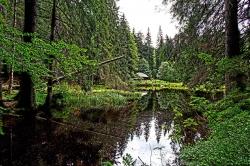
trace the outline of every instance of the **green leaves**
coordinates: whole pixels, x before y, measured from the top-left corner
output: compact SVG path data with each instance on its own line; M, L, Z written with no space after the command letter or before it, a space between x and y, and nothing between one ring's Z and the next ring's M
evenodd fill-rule
M165 62L163 62L160 67L159 70L158 77L163 80L170 82L177 82L180 80L178 79L179 75L177 73L177 72L175 68L175 64L173 62L167 61Z
M104 166L113 166L113 164L111 162L107 161L104 162L103 161L101 165Z
M242 58L242 57L239 56L239 57L230 58L226 57L221 59L221 60L217 62L218 70L221 73L245 73L249 71L250 69L249 65L246 59L245 62Z
M214 57L213 59L212 55L204 53L199 53L198 56L198 58L205 62L206 65L210 65L214 63Z
M199 124L192 118L187 118L189 119L185 119L183 123L185 128L191 128L196 126Z
M21 71L25 71L29 72L32 76L33 81L36 83L36 86L40 86L44 84L44 79L54 74L48 70L48 60L52 57L56 65L53 67L63 75L70 75L70 73L75 72L86 70L86 68L92 68L96 66L97 62L93 60L89 60L86 55L87 49L80 47L74 44L68 44L63 41L54 42L50 42L39 38L37 34L32 34L33 38L32 43L26 43L22 41L21 37L23 36L22 32L18 31L17 29L6 26L0 32L0 46L1 61L3 61L8 65L13 67L15 72Z
M238 93L227 97L215 103L209 104L203 99L193 99L193 104L196 108L200 108L210 107L206 113L209 122L209 126L211 130L211 135L205 140L198 142L192 146L187 146L182 150L181 157L183 160L185 165L247 165L250 160L249 152L250 146L249 142L250 128L248 127L250 124L250 112L245 110L241 109L241 107L247 108L248 102L249 94L241 94L240 96L241 100L237 100L234 98L239 98ZM193 125L193 120L188 120L185 125Z
M192 96L191 99L190 106L198 112L205 112L209 110L210 106L209 104L211 103L206 99L203 97L198 97Z
M136 161L137 160L134 160L130 154L126 154L123 158L123 162L124 166L134 166Z

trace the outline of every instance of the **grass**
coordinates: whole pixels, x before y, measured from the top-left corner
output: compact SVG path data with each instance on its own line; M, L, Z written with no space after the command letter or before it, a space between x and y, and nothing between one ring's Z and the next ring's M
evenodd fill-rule
M161 80L135 80L137 81L132 81L131 83L135 88L135 90L162 90L166 89L181 90L188 90L188 87L186 86L182 83L174 83L168 82Z
M215 103L207 104L207 110L205 114L208 118L209 126L211 130L210 136L205 140L199 142L194 145L184 147L184 148L181 154L181 157L185 163L185 165L250 165L250 144L249 140L250 130L250 93L239 94L235 93Z
M142 93L140 92L129 91L121 90L110 89L103 86L94 86L93 90L92 91L93 94L100 94L104 93L103 94L107 93L114 94L118 94L123 96L127 98L127 100L134 100L140 98Z
M215 90L213 86L209 87L203 84L204 85L199 85L199 86L194 88L195 91L212 92L224 92L225 90L225 85L220 86L220 87L216 89Z
M125 107L129 104L129 102L139 99L141 97L141 93L137 92L121 91L123 90L106 89L108 88L97 86L99 87L94 87L92 91L87 93L81 90L82 89L78 86L74 86L66 84L61 84L55 88L56 93L60 93L64 96L64 100L63 101L66 108L69 111L79 110L79 109L87 111L90 110L105 110L103 111L112 110L119 110Z
M135 101L141 97L141 92L136 92L120 90L110 89L104 86L94 86L92 91L87 93L83 91L80 86L76 85L69 85L65 83L55 86L53 89L54 94L60 93L64 98L59 100L61 105L60 107L64 106L65 107L64 111L53 111L53 114L57 117L67 117L72 111L77 110L105 110L119 110L127 106L131 102ZM44 103L47 95L45 89L44 91L40 90L41 91L36 91L36 95L35 97L37 106L45 104ZM4 100L12 100L14 96L19 92L15 90L10 94L4 92Z

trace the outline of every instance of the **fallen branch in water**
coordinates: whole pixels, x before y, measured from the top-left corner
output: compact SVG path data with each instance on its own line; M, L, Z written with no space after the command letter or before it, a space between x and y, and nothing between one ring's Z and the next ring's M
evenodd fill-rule
M141 158L138 156L139 160L141 161L143 165L141 166L147 166L147 164L143 162Z
M79 127L75 126L76 125L70 123L60 122L53 120L37 116L36 117L37 119L42 120L46 120L46 121L48 120L53 123L60 125L67 126L69 126L76 129L79 129ZM108 137L114 137L112 138L122 139L122 138L117 136L111 135L108 134L95 131L85 129L81 131L86 132L88 132L96 134L101 135Z

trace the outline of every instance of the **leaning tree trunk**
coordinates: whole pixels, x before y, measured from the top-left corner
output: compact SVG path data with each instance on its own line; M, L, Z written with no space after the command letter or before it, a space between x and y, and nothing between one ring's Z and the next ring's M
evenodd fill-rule
M238 25L238 0L225 0L225 16L226 24L225 28L226 38L226 44L225 42L226 49L225 53L228 58L232 58L240 55L240 35ZM244 81L241 80L245 77L244 76L242 73L227 73L226 76L226 93L227 93L236 88L241 88L243 91L244 87Z
M47 86L47 95L45 105L45 112L46 116L50 117L51 116L50 109L52 101L53 83L53 61L54 57L51 55L50 54L48 61L48 68L50 72L50 75L48 79ZM51 27L50 42L53 42L55 39L55 34L56 18L56 0L53 0L52 14L51 21Z
M35 105L35 97L34 86L30 73L26 71L22 71L24 72L21 72L20 83L20 90L18 96L18 107L30 110L34 110L33 109ZM25 11L24 24L24 28L23 33L24 31L24 36L23 38L24 42L32 42L32 37L30 34L35 32L36 21L36 17L37 13L36 8L37 3L36 0L25 0Z

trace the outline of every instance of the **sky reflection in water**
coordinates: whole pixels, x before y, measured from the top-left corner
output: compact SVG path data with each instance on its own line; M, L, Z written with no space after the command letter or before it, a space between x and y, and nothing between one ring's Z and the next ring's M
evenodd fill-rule
M144 162L144 164L156 166L169 165L175 165L175 161L178 157L176 153L178 153L179 149L179 145L173 143L170 138L171 130L164 135L164 131L161 131L159 143L157 140L157 137L155 127L156 127L157 119L154 117L152 117L150 123L150 128L148 140L146 142L145 133L145 125L142 123L140 127L143 131L141 135L137 137L135 133L133 136L133 140L129 138L125 151L123 152L123 156L127 155L125 154L130 154L135 161L136 159L136 166L138 165L139 166L143 164L142 162ZM120 154L118 161L119 163L116 165L122 165L122 158Z

